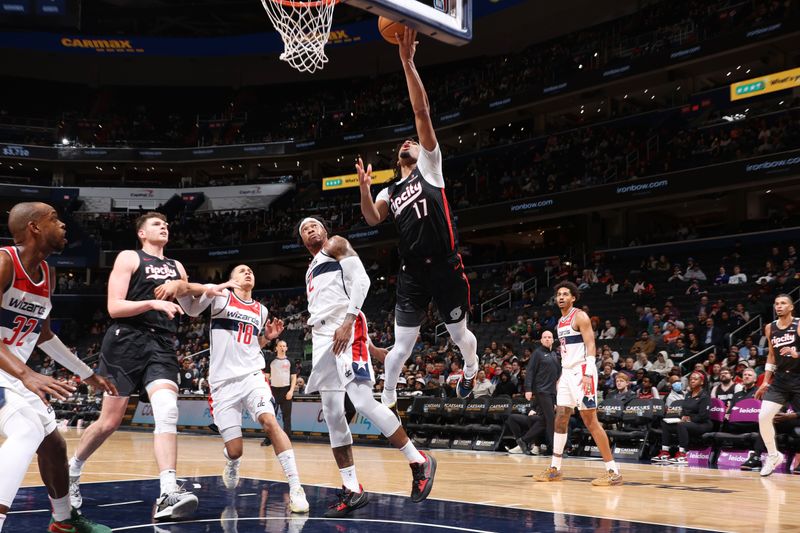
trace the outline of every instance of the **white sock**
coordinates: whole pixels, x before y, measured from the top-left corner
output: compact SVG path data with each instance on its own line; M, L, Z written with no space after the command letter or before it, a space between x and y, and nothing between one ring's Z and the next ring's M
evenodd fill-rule
M79 460L74 454L69 463L69 476L76 477L81 476L83 468L85 464L85 461Z
M160 494L168 494L173 492L177 490L176 470L171 469L161 471L159 475L160 479Z
M678 449L679 453L685 453L686 451L683 447L679 447Z
M52 509L53 510L52 514L54 521L58 522L66 520L71 517L71 505L69 495L69 493L63 497L57 499L49 498L51 503Z
M425 458L416 448L410 439L408 441L400 450L405 456L410 463L425 463Z
M663 446L661 447L662 451L664 451L669 452L669 448L671 447L667 446Z
M0 531L2 531L3 525L5 521L6 517L6 515L4 514L0 514Z
M605 467L608 472L610 470L617 474L619 473L619 469L617 464L616 464L615 460L613 460L608 462L604 462Z
M355 465L339 469L342 478L343 484L347 489L353 492L360 493L361 491L360 485L356 476Z
M288 449L277 455L279 461L286 476L290 489L290 490L300 486L300 480L297 468L293 449Z
M564 449L566 445L567 438L567 434L563 433L554 432L553 441L553 454L551 460L551 467L554 467L560 470L562 465L562 457Z

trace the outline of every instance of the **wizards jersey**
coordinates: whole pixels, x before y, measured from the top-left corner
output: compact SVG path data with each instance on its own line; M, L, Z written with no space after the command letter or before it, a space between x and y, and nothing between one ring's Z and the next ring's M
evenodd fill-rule
M265 326L268 313L266 308L257 301L243 301L232 291L227 291L227 296L216 296L211 305L210 340L209 383L213 386L225 380L242 376L263 369L265 364L258 338Z
M13 261L13 273L10 285L4 288L2 300L0 304L0 340L11 353L25 364L29 358L38 340L43 322L48 318L52 308L50 297L50 277L48 265L43 260L39 265L40 282L34 282L26 271L19 257L18 249L14 246L0 248L0 252L8 254ZM16 378L0 369L0 387L7 387L20 383Z

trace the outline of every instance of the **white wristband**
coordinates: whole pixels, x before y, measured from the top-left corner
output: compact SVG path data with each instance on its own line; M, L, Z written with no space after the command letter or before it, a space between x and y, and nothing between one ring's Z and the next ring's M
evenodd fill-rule
M765 371L771 372L775 373L777 370L777 364L767 363L765 365Z
M54 361L58 363L74 374L79 376L82 381L90 377L95 373L83 362L79 359L77 355L70 351L55 334L52 338L39 344L38 347L43 351Z

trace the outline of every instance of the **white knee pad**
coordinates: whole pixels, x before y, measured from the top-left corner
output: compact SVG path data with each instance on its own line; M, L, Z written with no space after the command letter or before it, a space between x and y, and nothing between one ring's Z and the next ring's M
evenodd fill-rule
M3 477L0 487L0 504L10 508L18 489L37 450L45 436L45 431L40 419L34 410L24 407L11 413L0 411L0 417L3 421L0 425L0 432L6 439L0 447L0 471Z
M149 395L155 423L154 434L169 433L176 434L178 418L177 392L171 389L160 389Z
M374 399L371 387L362 383L351 382L347 385L346 390L357 411L375 424L386 437L391 436L401 425L400 421L394 413L380 402Z
M323 407L323 416L328 427L331 446L335 448L352 444L353 441L349 426L346 419L344 401L344 392L340 391L320 391Z
M228 428L220 429L220 434L222 438L224 443L226 443L237 438L241 438L243 434L241 426L233 426Z

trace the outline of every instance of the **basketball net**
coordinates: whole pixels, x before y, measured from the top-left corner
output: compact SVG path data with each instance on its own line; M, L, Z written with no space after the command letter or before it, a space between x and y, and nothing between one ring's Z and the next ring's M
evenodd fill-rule
M334 8L338 0L299 1L289 0L260 0L276 30L280 33L285 46L284 51L280 56L281 60L285 61L298 71L312 73L322 68L328 60L324 48L329 38Z

